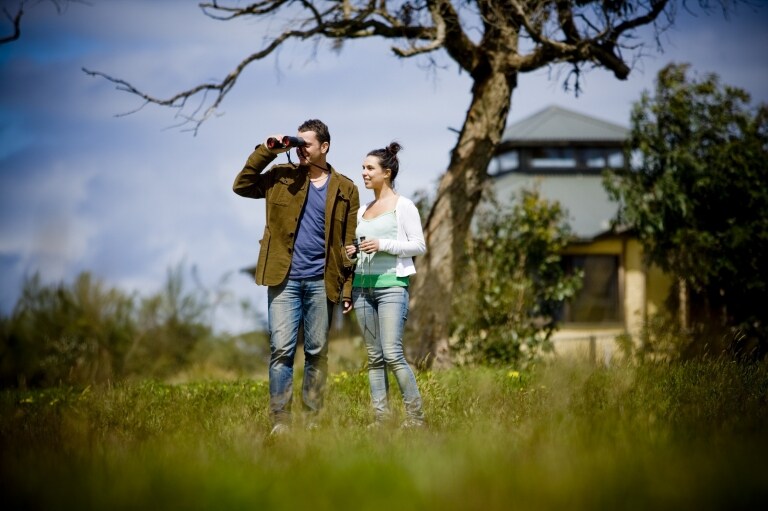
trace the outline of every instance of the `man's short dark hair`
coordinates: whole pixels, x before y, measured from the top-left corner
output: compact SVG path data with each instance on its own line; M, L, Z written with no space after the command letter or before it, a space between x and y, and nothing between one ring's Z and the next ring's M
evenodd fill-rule
M315 132L317 138L320 143L327 142L330 146L331 138L327 125L318 119L311 119L302 123L298 128L298 132L311 131Z

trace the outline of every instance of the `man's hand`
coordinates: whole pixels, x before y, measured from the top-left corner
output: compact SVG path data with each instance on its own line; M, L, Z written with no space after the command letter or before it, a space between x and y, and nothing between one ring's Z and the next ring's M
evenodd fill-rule
M352 301L348 299L344 299L343 302L343 311L342 309L343 314L346 314L352 311L353 307Z

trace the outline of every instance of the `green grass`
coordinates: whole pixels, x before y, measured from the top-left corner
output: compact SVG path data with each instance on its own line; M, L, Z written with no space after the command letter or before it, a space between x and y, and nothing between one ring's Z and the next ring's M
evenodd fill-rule
M465 509L734 509L755 507L768 496L768 371L761 366L714 362L598 368L560 361L529 374L479 368L417 374L430 426L422 431L366 430L370 417L366 374L340 373L331 377L320 429L308 432L298 427L287 437L269 439L268 388L264 381L207 382L178 385L147 382L83 389L60 388L37 391L5 391L0 394L0 471L4 509L310 509L314 510ZM403 414L396 389L392 400L396 413Z

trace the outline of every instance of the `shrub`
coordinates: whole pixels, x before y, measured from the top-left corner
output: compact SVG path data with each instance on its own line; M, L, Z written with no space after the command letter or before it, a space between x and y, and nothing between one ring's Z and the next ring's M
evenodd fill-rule
M452 348L458 361L465 363L512 364L524 366L537 359L541 352L551 351L552 346L550 339L557 326L557 313L563 301L574 295L580 285L581 274L567 275L561 264L560 253L569 240L570 230L566 222L566 213L557 202L551 202L542 198L537 191L523 190L512 202L512 210L504 210L493 197L478 213L476 227L468 243L466 270L462 275L455 298Z

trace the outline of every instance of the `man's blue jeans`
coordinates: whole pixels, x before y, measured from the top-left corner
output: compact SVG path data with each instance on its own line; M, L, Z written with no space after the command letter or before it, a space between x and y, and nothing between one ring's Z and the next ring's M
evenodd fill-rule
M270 405L271 417L274 423L289 423L291 419L291 409L293 390L293 366L300 328L303 327L305 361L302 394L304 409L309 412L317 412L322 408L327 376L327 337L330 325L333 305L327 298L323 276L312 279L298 280L288 279L278 286L270 286L268 290L268 319L271 355L269 369Z
M389 386L387 372L387 368L391 369L402 394L407 418L419 421L423 420L422 401L413 372L405 358L402 340L403 332L408 313L409 293L407 287L390 287L386 288L353 288L353 298L355 314L364 338L368 355L368 370L371 395L376 421L386 420L390 414L387 395Z

